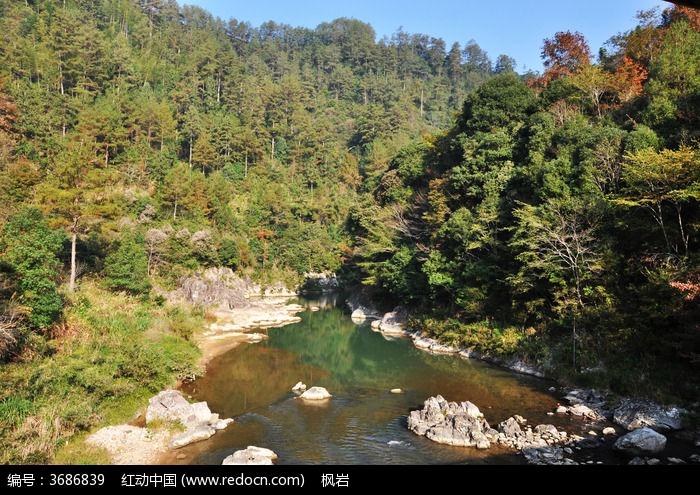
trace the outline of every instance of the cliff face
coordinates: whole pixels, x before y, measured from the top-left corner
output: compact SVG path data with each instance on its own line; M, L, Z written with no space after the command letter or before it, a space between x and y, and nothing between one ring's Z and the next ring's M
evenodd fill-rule
M242 278L234 273L230 268L220 268L209 268L202 272L198 272L191 276L185 277L180 281L180 287L176 290L167 294L168 299L172 301L183 301L194 304L200 304L206 306L223 306L231 309L249 307L251 299L262 297L293 297L297 295L297 288L289 289L279 282L265 288L253 282L248 278Z

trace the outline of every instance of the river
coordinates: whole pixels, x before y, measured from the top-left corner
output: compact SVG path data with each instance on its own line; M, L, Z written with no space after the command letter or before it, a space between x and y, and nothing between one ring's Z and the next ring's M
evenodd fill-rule
M480 408L492 426L514 414L522 415L533 425L551 423L561 429L580 434L590 427L578 419L559 415L546 415L558 405L558 395L550 389L552 382L511 372L482 362L451 355L436 355L416 349L407 338L388 338L371 330L369 323L354 324L339 294L317 300L299 299L309 309L301 313L301 323L267 330L269 339L257 344L243 344L211 360L205 375L183 387L183 392L194 400L207 402L212 411L235 419L234 423L207 441L197 443L171 453L165 463L218 465L234 451L252 445L271 449L278 454L277 464L333 464L342 465L395 464L523 464L523 457L497 446L487 450L439 445L407 430L407 416L412 409L420 408L427 397L439 394L451 401L471 401ZM334 397L319 404L297 399L291 388L298 382L327 388ZM390 393L395 387L404 390L401 394Z

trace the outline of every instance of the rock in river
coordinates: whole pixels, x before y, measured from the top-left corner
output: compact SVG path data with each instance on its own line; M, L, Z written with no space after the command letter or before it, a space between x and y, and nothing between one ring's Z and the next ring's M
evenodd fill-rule
M411 411L408 420L408 428L415 433L439 443L455 446L470 447L485 449L496 443L522 451L526 449L546 449L541 451L533 451L532 455L533 463L571 463L563 457L563 452L549 447L569 441L567 433L557 430L555 426L547 424L538 425L533 428L527 425L527 420L518 415L509 418L498 425L496 429L490 427L478 407L469 401L459 403L446 401L441 395L425 400L423 409Z
M658 453L664 450L666 443L666 437L658 433L650 428L647 427L638 429L626 434L618 439L614 445L614 449L625 454L632 456L641 456Z
M302 382L300 381L296 383L292 389L293 392L303 393L305 390L306 392L307 386Z
M299 396L299 398L309 400L323 400L331 398L332 396L328 391L328 390L323 387L314 386L307 390Z
M225 458L221 465L273 465L273 460L277 459L276 453L269 449L252 446L248 446L246 449L237 451L233 454Z
M455 446L474 447L482 449L489 448L491 440L497 439L498 432L490 428L477 406L468 401L460 403L446 401L441 395L427 399L422 410L416 410L411 412L408 419L408 428L417 434L428 438L438 443Z

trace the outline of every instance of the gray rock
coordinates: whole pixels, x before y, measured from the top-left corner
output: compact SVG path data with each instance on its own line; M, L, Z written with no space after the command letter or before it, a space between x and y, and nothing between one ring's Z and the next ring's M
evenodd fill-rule
M324 293L336 291L342 287L342 283L340 279L338 279L335 273L321 272L310 272L305 274L305 281L300 291L303 293L314 293L319 292Z
M655 458L650 458L646 460L648 466L649 465L657 465L661 464L661 461L659 459Z
M385 314L378 325L378 329L384 333L393 334L403 334L408 315L406 309L402 307L397 307L391 312Z
M489 426L476 406L469 402L448 402L441 395L427 399L422 410L411 411L408 420L408 428L415 433L430 439L438 443L455 446L485 448L490 447L489 435L493 435Z
M689 460L694 463L699 464L700 464L700 454L693 454L689 456Z
M683 428L681 414L683 410L675 407L665 408L648 400L636 399L629 399L622 402L613 412L613 420L618 424L628 430L633 430L645 427L649 427L660 432L675 430L679 430Z
M146 422L149 423L155 420L179 422L183 425L188 428L196 426L202 423L209 423L212 419L213 415L206 402L190 403L185 399L179 391L170 389L161 392L156 396L149 399L149 405L146 412Z
M489 448L492 443L498 443L517 450L549 447L569 440L566 432L558 431L554 425L546 424L533 427L526 425L527 420L521 416L515 415L502 422L494 429L489 426L478 407L469 401L459 403L446 401L441 395L425 400L423 409L412 411L408 419L408 428L415 433L440 443L455 446L476 447L480 449ZM547 457L555 451L544 451ZM562 463L570 463L574 461L566 460Z
M146 412L146 422L149 423L156 420L171 421L180 421L184 424L191 411L189 402L183 397L181 393L175 390L170 389L161 392L156 396L149 399L149 405Z
M498 425L497 429L501 432L507 437L512 438L517 438L523 436L524 434L521 429L519 423L512 416Z
M271 450L253 446L248 446L246 449L237 451L223 460L222 465L273 465L273 461L277 459L277 454Z
M226 428L230 424L234 422L235 421L231 418L228 418L224 419L219 419L216 421L212 423L210 423L212 427L216 430L222 430Z
M200 441L205 440L214 435L216 431L225 429L234 419L220 419L219 415L211 412L206 402L190 403L185 399L179 391L170 389L163 391L156 396L149 399L149 405L146 412L146 420L147 424L157 420L172 422L178 422L185 427L186 431L173 437L170 442L170 448L175 449Z
M646 465L646 461L643 458L639 457L635 457L627 463L629 464L627 465Z
M631 456L637 456L658 453L665 449L667 438L648 427L638 429L626 434L618 439L614 444L613 448L618 451Z
M670 464L685 464L687 463L683 460L679 458L673 457L668 457L667 459Z
M215 428L205 424L200 424L200 425L189 429L183 433L176 435L171 439L170 446L171 449L177 449L193 443L208 439L215 434L216 430Z
M576 404L576 405L569 407L568 410L569 413L576 416L580 416L595 420L602 419L598 414L589 407L585 405L581 404Z
M507 362L506 367L516 372L523 374L544 378L545 374L542 370L536 367L527 364L519 360L515 360L517 361Z
M328 391L328 390L323 387L314 386L307 390L298 397L306 400L323 400L331 398L332 396Z
M555 446L554 447L529 448L523 449L522 453L529 464L542 465L555 465L576 464L574 461L565 457L564 448Z

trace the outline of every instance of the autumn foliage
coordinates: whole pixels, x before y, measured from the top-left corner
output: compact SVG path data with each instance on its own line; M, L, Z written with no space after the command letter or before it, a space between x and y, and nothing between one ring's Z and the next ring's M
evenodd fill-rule
M4 87L4 81L0 77L0 133L8 134L8 135L12 133L12 127L17 118L17 108L8 95L3 91Z
M555 79L576 74L580 68L590 65L591 61L591 54L590 49L583 35L579 32L572 33L569 31L564 32L557 32L553 38L544 40L542 52L542 57L544 62L545 72L542 78L545 85Z

